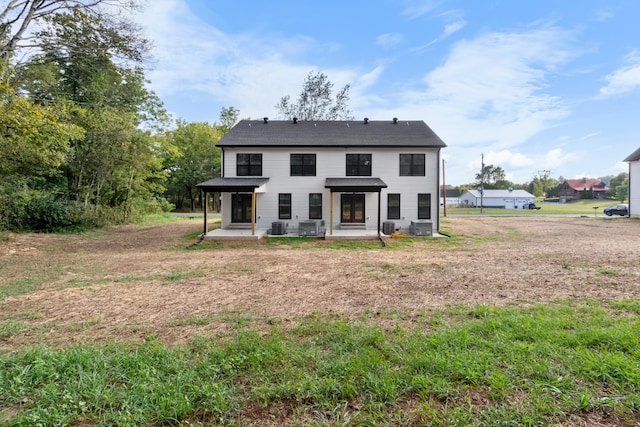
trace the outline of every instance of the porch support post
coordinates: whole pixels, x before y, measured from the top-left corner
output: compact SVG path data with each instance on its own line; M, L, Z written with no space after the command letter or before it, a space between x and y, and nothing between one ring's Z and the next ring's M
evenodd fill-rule
M333 233L333 200L334 194L332 190L330 192L330 234L332 237Z
M203 237L207 235L208 231L207 220L207 196L208 194L206 190L203 192L204 194L203 210L204 216L204 224Z
M251 206L252 212L252 216L251 227L252 233L251 231L252 236L255 235L255 231L256 211L256 196L255 189L252 193L252 208Z
M381 191L378 191L378 211L377 226L377 230L379 234L381 231Z

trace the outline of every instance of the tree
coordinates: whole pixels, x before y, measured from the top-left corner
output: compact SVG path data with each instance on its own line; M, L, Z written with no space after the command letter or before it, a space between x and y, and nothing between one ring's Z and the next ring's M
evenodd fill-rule
M531 192L537 197L544 197L549 196L553 189L558 186L558 182L550 176L551 171L547 170L539 170L535 175L534 173L533 179L529 186Z
M238 120L239 114L239 110L233 107L223 107L220 114L220 123L219 127L221 131L225 134L235 125Z
M65 122L66 109L45 105L39 105L15 92L6 82L0 82L0 160L0 229L51 231L70 224L67 218L67 205L56 189L55 183L61 180L60 168L64 163L69 150L68 143L69 139L82 138L84 130L79 127Z
M21 88L39 102L69 104L73 112L71 121L86 130L85 137L71 141L66 170L69 199L81 202L86 211L90 205L114 208L120 211L120 220L125 220L131 215L131 199L138 196L134 189L141 190L141 195L149 193L135 180L146 180L147 173L153 177L161 165L145 164L142 159L154 163L149 156L151 141L142 135L138 127L142 120L156 112L147 110L147 106L157 104L156 97L144 87L144 77L140 64L148 48L148 43L137 28L108 18L89 14L83 10L75 9L70 12L48 16L45 20L47 25L38 33L42 53L35 57L21 69ZM116 178L128 175L126 180Z
M89 13L88 9L71 8L68 13L52 13L41 18L41 29L37 32L39 52L29 57L29 61L16 69L16 77L11 79L23 98L27 96L34 105L66 113L58 115L59 125L73 126L83 130L64 139L63 159L57 170L65 172L52 178L40 174L41 179L33 179L28 182L30 189L47 192L54 201L69 204L69 214L76 222L91 225L130 221L154 205L154 197L162 193L160 183L164 178L160 154L167 150L165 143L140 127L150 128L149 119L160 123L166 115L158 98L146 88L141 64L148 50L148 43L136 27L106 15ZM38 162L37 155L29 155L33 162Z
M19 95L5 82L0 82L0 159L0 178L12 175L37 176L50 176L59 172L60 166L64 164L69 150L68 143L69 139L80 138L85 134L82 129L75 125L64 123L65 109L56 108L46 105L39 105Z
M296 118L303 121L318 120L353 120L353 118L347 104L349 100L349 92L350 86L346 85L332 98L333 84L324 73L310 71L303 84L303 88L298 97L297 102L292 104L289 95L284 96L276 106L280 114L289 118Z
M496 183L505 180L505 171L501 167L492 165L483 165L481 171L475 175L476 182L479 186L483 186L483 188L495 188Z
M623 192L621 194L628 193L628 172L623 172L615 176L612 176L600 178L603 181L608 181L608 189L606 193L607 197L614 199L620 200L620 195L618 194L618 190L621 186L625 188L620 190Z
M189 201L191 211L195 210L199 192L195 185L220 174L220 149L215 146L222 136L224 126L217 126L206 123L187 123L183 121L178 121L176 129L169 132L167 136L171 142L178 150L178 154L168 161L167 168L169 175L166 194L167 198L179 208L183 207L185 199Z
M113 8L136 8L138 2L134 0L8 0L0 11L0 60L8 61L14 54L16 50L22 47L38 47L29 35L30 29L52 16L63 13L79 11L99 17L103 17L107 15L104 8L99 7L103 5Z
M622 203L629 199L629 176L627 172L626 175L620 184L616 186L615 198Z

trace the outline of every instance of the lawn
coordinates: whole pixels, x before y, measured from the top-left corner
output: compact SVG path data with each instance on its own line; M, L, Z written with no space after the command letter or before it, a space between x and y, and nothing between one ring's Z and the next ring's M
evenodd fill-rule
M391 240L385 248L372 242L352 242L337 246L319 240L206 243L191 251L201 220L123 227L88 235L3 235L0 241L0 425L256 425L336 425L597 425L636 426L640 421L640 296L637 261L640 257L640 221L589 216L569 218L521 217L455 217L443 219L442 229L452 237Z
M603 209L612 205L618 204L620 202L609 200L577 200L567 203L545 202L537 202L536 205L542 208L539 210L512 209L487 208L482 209L484 215L577 215L597 215L604 216ZM464 215L476 215L480 214L480 208L447 207L447 214ZM441 207L441 215L444 209Z

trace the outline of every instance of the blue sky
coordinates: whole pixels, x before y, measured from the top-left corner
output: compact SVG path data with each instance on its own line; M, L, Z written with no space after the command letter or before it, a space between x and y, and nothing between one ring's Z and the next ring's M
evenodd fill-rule
M424 120L449 146L441 152L446 164L446 183L456 185L473 182L484 154L485 163L503 167L509 179L517 183L529 182L538 171L549 170L554 178L599 177L629 171L623 159L640 146L640 33L637 29L640 0L451 0L289 1L151 0L137 18L155 45L148 73L150 85L174 117L194 121L216 122L223 107L239 108L241 118L280 118L275 106L283 95L297 96L309 71L325 72L337 89L347 84L351 85L349 105L355 118Z

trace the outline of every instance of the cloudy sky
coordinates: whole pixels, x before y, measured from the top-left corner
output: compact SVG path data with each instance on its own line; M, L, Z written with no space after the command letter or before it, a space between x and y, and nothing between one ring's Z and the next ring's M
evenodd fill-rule
M323 71L338 88L351 85L349 105L355 118L424 120L449 146L441 153L446 162L446 183L455 185L473 182L484 154L485 163L503 167L509 179L517 183L528 182L539 171L548 170L554 178L599 177L629 171L623 159L640 146L640 33L637 29L640 0L353 0L295 1L149 0L143 13L137 16L154 44L153 59L149 66L150 85L174 117L189 121L217 122L222 107L239 108L241 118L279 118L275 104L287 93L296 98L309 71Z

